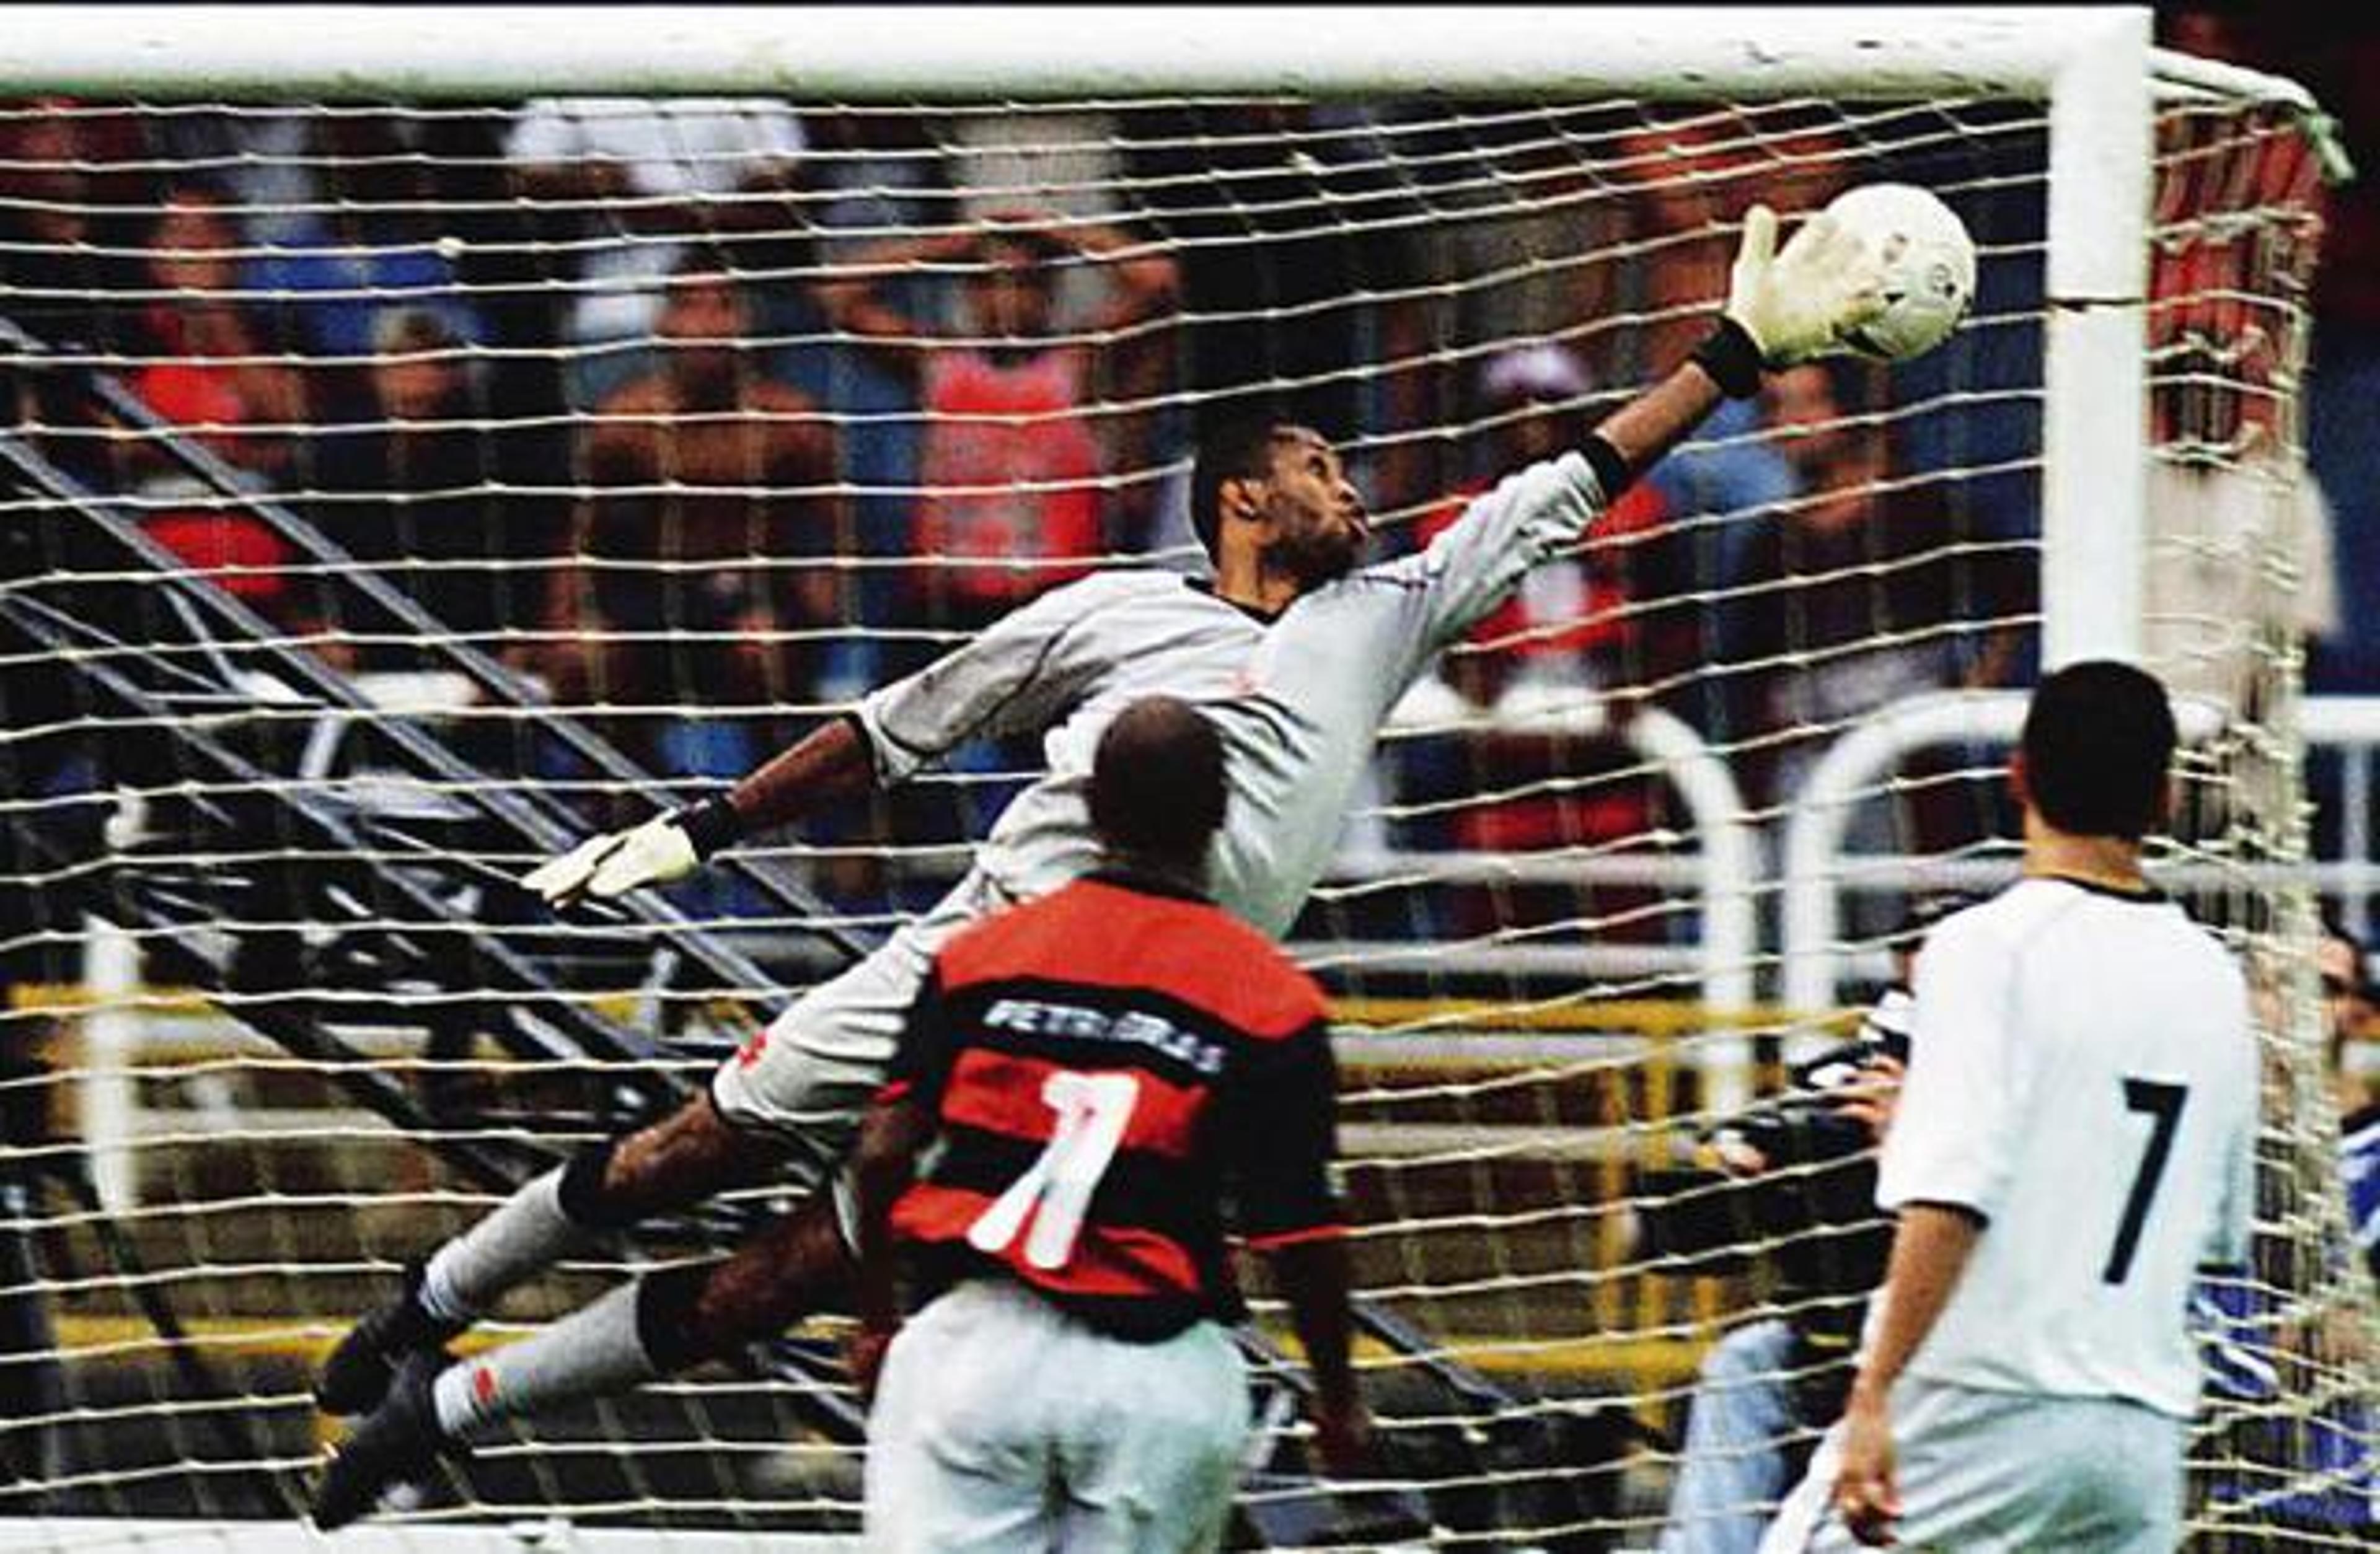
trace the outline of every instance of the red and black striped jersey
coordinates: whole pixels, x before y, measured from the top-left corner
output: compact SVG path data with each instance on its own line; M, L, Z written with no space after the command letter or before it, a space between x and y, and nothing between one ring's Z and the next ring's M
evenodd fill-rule
M1269 941L1205 899L1140 878L1101 872L978 925L945 946L914 1009L889 1081L935 1111L941 1140L919 1181L894 1206L892 1223L930 1288L988 1271L1018 1279L1104 1331L1133 1339L1161 1339L1203 1317L1235 1317L1240 1307L1222 1246L1227 1220L1257 1247L1344 1231L1327 1174L1335 1148L1335 1081L1321 990Z

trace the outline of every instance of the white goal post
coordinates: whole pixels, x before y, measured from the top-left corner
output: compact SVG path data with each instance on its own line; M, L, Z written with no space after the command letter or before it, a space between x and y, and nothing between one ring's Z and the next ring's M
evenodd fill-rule
M1928 455L1864 471L1863 512L1932 524L1911 549L1601 592L1583 551L1574 589L1449 655L1473 665L1587 625L1647 634L1682 607L1782 622L1756 645L1479 690L1450 667L1386 731L1337 866L1289 944L1330 987L1342 1063L1344 1174L1390 1467L1343 1504L1303 1469L1293 1365L1271 1370L1237 1522L1244 1542L1398 1537L1511 1553L1615 1554L1652 1547L1679 1456L1678 1423L1712 1341L1847 1301L1773 1277L1778 1255L1827 1238L1746 1222L1717 1254L1645 1239L1663 1190L1706 1155L1706 1130L1788 1081L1787 1064L1857 1026L1841 1001L1902 932L1845 859L1937 856L1959 883L1991 883L2014 856L1989 820L1999 747L2021 714L2021 670L1961 681L2004 636L2044 669L2090 657L2155 660L2156 454L2183 438L2155 419L2159 385L2204 368L2159 335L2160 258L2203 237L2189 201L2233 200L2206 225L2279 236L2262 271L2184 279L2270 317L2276 362L2258 385L2292 455L2318 215L2252 184L2268 141L2336 157L2317 104L2295 83L2153 47L2147 6L0 6L0 382L25 426L0 427L0 713L21 683L71 688L0 740L0 828L106 804L117 816L96 855L0 834L0 892L76 909L31 928L0 911L0 954L83 958L38 987L0 968L0 1060L19 1029L51 1069L0 1066L0 1103L32 1093L80 1134L27 1143L0 1104L0 1379L74 1373L13 1422L0 1406L0 1548L101 1543L137 1520L162 1547L212 1536L207 1517L262 1548L298 1529L302 1486L340 1428L316 1417L305 1374L370 1295L533 1171L702 1082L759 1014L933 900L1034 756L1004 747L926 774L864 821L739 847L685 892L560 918L518 898L523 869L598 825L729 774L709 750L632 742L674 722L766 739L844 707L884 664L921 662L986 618L881 600L1007 564L920 538L981 479L1133 506L1087 552L1018 565L1195 566L1185 523L1192 425L1245 390L1345 389L1356 424L1331 430L1369 484L1384 547L1441 516L1513 422L1614 403L1717 298L1646 277L1706 278L1759 177L1786 176L1789 218L1830 177L1945 175L1976 222L1988 284L1938 376L1897 400L1875 372L1810 425L1776 404L1680 450L1709 465L1749 451L1794 484L1694 507L1683 500L1607 543L1624 557L1665 524L1697 565L1830 494L1778 450L1827 431ZM2250 1357L2290 1378L2225 1409L2199 1448L2226 1491L2307 1466L2300 1437L2371 1392L2369 1355L2298 1351L2318 1318L2370 1319L2361 1268L2336 1267L2338 1119L2325 1115L2296 639L2250 631L2252 688L2192 713L2192 776L2204 791L2176 880L2212 882L2223 930L2256 968L2275 1183ZM490 1448L370 1547L824 1547L853 1530L857 1417L832 1359L833 1323ZM346 419L168 412L135 377L179 346L92 339L50 348L18 305L111 275L143 304L200 295L292 313L324 298L429 313L528 304L545 332L210 349L336 381ZM1014 351L1026 330L977 324L984 254L856 258L1044 206L1052 231L1129 233L1117 248L1052 244L1047 339L1172 353L1148 381L1056 406L937 408L917 384L796 373L885 343L823 297L864 273L927 302L892 344L954 357ZM672 97L816 114L769 153L849 182L536 185L512 137L539 115L629 115ZM659 322L665 291L719 284L751 310L738 373L771 434L826 429L844 453L686 479L673 452L620 473L604 431L679 416L629 393L687 343ZM668 671L568 694L512 650L555 623L450 624L407 592L482 571L539 597L611 580L651 588L659 618L570 618ZM710 485L749 501L848 504L830 545L596 554L601 523ZM727 1244L783 1204L749 1194L574 1261L526 1286L468 1343L501 1342L630 1273ZM849 452L945 424L1091 421L1131 454L1050 476L867 463ZM683 603L707 574L832 572L843 613L754 634L802 662L739 700L707 679L753 627ZM134 125L111 166L136 193L12 182L58 95ZM1281 238L1245 289L1119 322L1087 306L1137 261L1194 261ZM1712 703L1903 649L1932 654L1925 689L1701 722ZM256 218L320 217L356 253L381 247L444 270L307 291ZM477 463L363 489L332 467L361 439L431 424L477 439ZM473 513L564 512L551 555L438 551L408 526L461 495ZM227 282L146 271L187 172L227 217ZM676 244L677 261L624 285L653 303L638 334L573 334L571 310L605 295L591 257ZM1194 367L1196 327L1290 336L1343 325L1343 358L1284 352L1220 384ZM318 175L310 193L225 192L258 160L176 117L305 125L266 169ZM153 521L253 510L276 540L273 560L193 559ZM1379 269L1269 290L1314 233L1398 249ZM1967 806L1950 833L1875 844L1851 833L1932 784ZM427 416L391 407L383 362L468 367L472 392ZM307 616L250 602L248 569L357 589L366 603ZM454 159L466 223L394 178L354 200L337 175ZM389 508L393 554L309 551L345 512ZM1971 526L1962 489L2013 477L2033 528ZM1850 639L1801 635L1817 593L1875 595ZM2249 546L2259 600L2302 582L2285 544ZM2262 1507L2208 1490L2194 1525L2258 1534ZM2249 172L2163 207L2178 161ZM1943 619L1887 596L1938 561ZM339 141L320 127L378 114L407 122L385 141ZM1515 407L1475 388L1488 369L1544 375ZM1966 769L1903 780L1900 757L1950 747ZM527 365L551 394L507 404L485 384ZM127 1475L89 1443L115 1430L147 1457ZM237 436L298 452L234 469ZM2176 113L2224 120L2201 140L2163 135ZM878 115L882 142L819 127ZM95 766L50 747L115 742ZM1277 1339L1278 1305L1259 1300L1257 1332Z

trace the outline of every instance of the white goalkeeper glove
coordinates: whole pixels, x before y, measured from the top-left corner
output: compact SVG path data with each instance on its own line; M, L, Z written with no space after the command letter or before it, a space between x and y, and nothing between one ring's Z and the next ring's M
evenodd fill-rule
M734 811L723 797L715 797L647 821L626 831L596 836L531 871L521 882L559 910L587 899L612 899L643 887L673 883L692 874L712 852L735 840L740 829Z
M1789 367L1840 351L1840 335L1876 317L1884 308L1882 259L1863 237L1823 212L1803 223L1779 251L1777 247L1777 216L1763 204L1746 212L1743 235L1731 269L1723 324L1695 355L1731 396L1743 397L1757 391L1759 370Z

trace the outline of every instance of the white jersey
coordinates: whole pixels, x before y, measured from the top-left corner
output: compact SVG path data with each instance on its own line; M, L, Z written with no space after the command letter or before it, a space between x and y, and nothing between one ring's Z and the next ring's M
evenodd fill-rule
M1214 852L1211 883L1218 900L1270 936L1285 932L1330 856L1384 717L1438 652L1497 606L1534 565L1580 538L1604 502L1585 460L1573 454L1524 469L1481 496L1422 553L1355 571L1301 598L1269 625L1172 573L1122 572L1099 575L1044 594L920 674L872 692L857 707L883 783L898 782L970 736L1042 731L1046 771L1004 810L978 852L978 868L1013 899L1039 895L1084 873L1097 858L1085 797L1093 755L1109 720L1135 699L1160 693L1196 703L1213 719L1225 747L1232 799Z
M1390 711L1444 647L1456 640L1511 595L1530 568L1581 539L1606 502L1585 459L1573 453L1529 467L1498 482L1418 554L1356 571L1298 600L1267 634L1251 665L1246 693L1204 709L1215 721L1228 751L1232 800L1216 848L1212 882L1219 900L1269 935L1284 933L1330 859L1354 792Z
M1906 1368L1911 1376L1975 1390L2127 1400L2185 1420L2195 1411L2200 1366L2185 1325L2190 1289L2201 1266L2240 1264L2248 1251L2259 1071L2244 979L2231 956L2170 901L2047 878L2028 880L1935 928L1917 964L1914 1036L1903 1090L1881 1155L1877 1200L1888 1210L1920 1202L1965 1207L1986 1224L1949 1305Z
M1248 662L1264 635L1265 624L1175 573L1129 571L1099 574L1053 590L1010 613L922 672L871 692L856 709L874 752L879 781L890 786L972 736L1041 734L1046 771L1006 807L978 852L977 866L1012 900L1036 896L1075 879L1093 866L1098 853L1087 814L1087 782L1098 741L1111 720L1132 701L1160 693L1197 703L1229 696L1245 684Z

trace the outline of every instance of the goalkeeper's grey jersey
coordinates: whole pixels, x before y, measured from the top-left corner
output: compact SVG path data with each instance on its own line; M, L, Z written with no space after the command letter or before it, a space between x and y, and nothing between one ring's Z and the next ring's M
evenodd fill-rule
M1530 567L1580 537L1604 503L1587 464L1574 453L1521 470L1481 496L1422 553L1355 571L1301 598L1269 625L1171 573L1121 572L1098 575L1041 596L919 674L870 693L858 707L883 783L897 782L970 736L1042 732L1047 771L1005 809L980 849L977 866L1012 898L1037 896L1087 872L1098 856L1085 798L1093 754L1109 720L1135 699L1161 693L1193 702L1212 718L1225 744L1232 795L1210 880L1218 900L1268 934L1282 935L1328 863L1382 721L1437 653L1504 600Z

